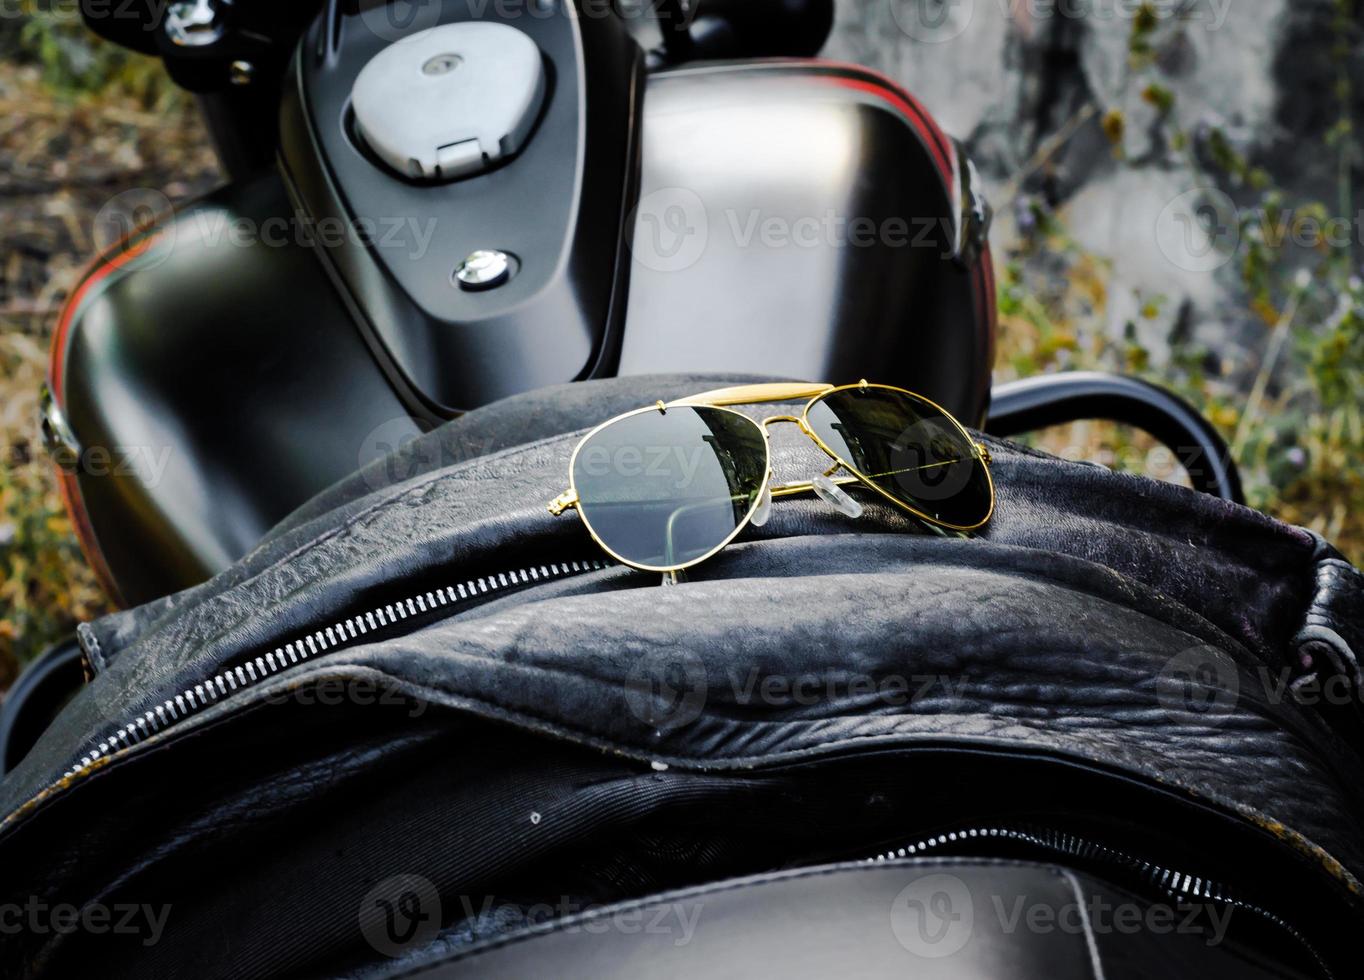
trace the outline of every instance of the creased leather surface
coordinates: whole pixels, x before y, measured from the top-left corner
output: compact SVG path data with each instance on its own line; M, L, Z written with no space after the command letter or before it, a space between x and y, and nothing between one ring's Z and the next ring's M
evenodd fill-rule
M1357 877L1364 869L1357 829L1364 813L1358 731L1268 690L1258 672L1299 669L1295 639L1306 625L1327 625L1347 642L1359 635L1360 581L1310 535L1248 510L1172 487L991 442L1000 505L989 531L976 540L942 539L919 533L910 520L875 503L854 523L813 500L779 500L771 522L677 588L656 588L656 579L617 568L523 594L424 626L411 634L339 651L287 675L279 684L349 668L376 670L431 698L489 717L643 757L700 768L757 766L784 757L895 741L954 742L1053 752L1174 788L1266 826L1280 822L1300 848L1311 842ZM574 515L553 519L543 505L564 486L574 434L555 434L425 472L366 494L340 487L330 510L300 515L246 560L205 586L97 626L106 667L0 788L0 810L10 821L41 818L41 808L15 815L116 725L221 669L359 609L394 583L457 581L473 573L598 554ZM1173 659L1209 646L1232 662L1235 678L1214 677L1210 693L1230 683L1238 693L1215 713L1173 710L1160 685ZM683 724L650 724L637 699L653 663L686 671L705 688L704 704ZM711 383L629 379L577 387L586 426L623 409ZM825 692L809 702L745 696L744 683L756 678L818 678ZM909 702L893 704L846 683L906 676L936 680ZM786 434L776 447L778 476L810 464L809 448ZM134 751L195 730L196 717ZM516 429L525 439L540 435L528 421ZM203 716L231 714L231 703Z
M676 765L745 767L880 739L958 740L1076 755L1214 800L1229 801L1257 822L1272 814L1315 842L1332 842L1337 859L1362 868L1354 836L1340 832L1364 816L1354 750L1336 741L1317 719L1289 704L1274 705L1248 669L1238 677L1242 692L1233 712L1206 715L1169 709L1158 682L1170 659L1218 638L1216 630L1160 596L1105 575L1083 562L982 545L970 556L953 542L879 537L841 541L866 570L784 577L780 569L824 563L829 556L797 539L736 552L725 571L745 580L741 590L729 578L665 590L643 589L523 603L499 613L455 619L388 643L339 652L317 670L367 667L397 676L466 707ZM640 717L640 684L665 679L678 663L688 691L705 695L695 721L660 706L661 728ZM757 692L771 680L779 682L772 704Z

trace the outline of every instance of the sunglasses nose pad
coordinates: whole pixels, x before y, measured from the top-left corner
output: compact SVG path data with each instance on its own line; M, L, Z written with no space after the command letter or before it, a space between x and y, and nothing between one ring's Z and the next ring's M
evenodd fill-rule
M750 519L750 525L757 527L762 527L768 522L772 511L772 496L769 487L764 487L760 500Z
M863 513L862 505L845 492L842 488L826 475L821 474L813 479L812 483L815 491L819 497L839 511L852 519L859 519Z

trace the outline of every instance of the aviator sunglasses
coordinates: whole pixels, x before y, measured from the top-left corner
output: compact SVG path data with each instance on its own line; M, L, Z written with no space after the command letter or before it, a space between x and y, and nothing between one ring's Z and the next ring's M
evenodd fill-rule
M813 492L850 517L859 517L863 508L843 488L860 485L935 528L970 532L988 524L995 505L989 453L949 412L926 398L903 389L864 382L848 386L784 383L751 385L717 390L624 413L594 428L577 444L569 464L570 488L547 505L554 516L575 508L592 537L612 557L633 568L671 575L707 560L727 546L746 526L766 524L773 498ZM768 428L777 423L795 423L834 463L811 481L773 485ZM775 415L760 422L727 406L806 400L800 415Z

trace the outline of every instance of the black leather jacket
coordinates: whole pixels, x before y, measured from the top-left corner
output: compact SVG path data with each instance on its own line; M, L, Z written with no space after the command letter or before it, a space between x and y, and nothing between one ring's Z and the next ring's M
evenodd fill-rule
M0 789L0 901L167 903L172 911L154 946L127 937L0 931L0 962L25 964L13 976L130 975L256 976L354 973L379 962L354 912L375 883L412 870L447 899L439 934L395 962L429 964L524 926L527 905L555 895L593 906L748 874L902 853L1061 862L1132 888L1226 902L1243 911L1241 943L1305 971L1347 963L1364 870L1359 650L1364 649L1362 576L1316 536L1210 497L989 440L1000 503L990 528L972 540L932 536L875 502L854 522L813 500L779 500L769 521L675 587L605 562L574 515L551 518L544 505L563 488L576 433L618 412L732 379L665 378L600 381L516 398L467 415L317 498L236 566L201 587L84 627L81 638L95 678ZM778 476L814 465L801 446L777 443ZM451 905L454 896L492 896L479 916Z

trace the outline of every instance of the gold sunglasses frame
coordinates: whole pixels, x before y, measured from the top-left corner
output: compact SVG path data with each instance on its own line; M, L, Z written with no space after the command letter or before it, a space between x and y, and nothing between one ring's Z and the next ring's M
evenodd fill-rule
M796 383L766 383L713 390L666 403L662 401L618 415L594 427L577 443L569 462L569 488L548 504L547 510L556 517L569 509L576 509L582 522L599 547L621 563L639 570L673 575L709 560L729 545L748 525L769 490L773 499L816 491L814 482L797 482L772 486L770 426L776 423L795 423L836 465L830 473L842 468L852 475L832 481L840 486L855 484L867 487L894 506L934 526L968 534L989 524L995 510L996 494L990 467L992 460L987 446L977 441L951 413L925 396L894 386L873 384L863 380L851 385ZM685 563L666 566L649 566L623 558L602 540L581 507L573 475L579 452L598 432L626 418L650 412L664 412L673 407L705 407L734 414L758 428L764 436L765 474L759 491L746 515L723 541L703 555ZM964 527L939 520L893 496L832 450L813 430L808 420L810 410L824 398L841 391L874 389L898 392L933 407L957 429L983 465L989 489L989 505L985 517L978 523ZM775 415L759 421L729 406L795 401L806 401L801 415Z

